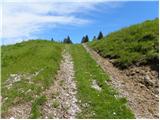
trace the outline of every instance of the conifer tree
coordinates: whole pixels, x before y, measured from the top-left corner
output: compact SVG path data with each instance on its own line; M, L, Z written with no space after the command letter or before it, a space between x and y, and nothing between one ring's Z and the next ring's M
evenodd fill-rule
M90 41L89 40L88 34L87 36L86 34L85 41L86 42Z
M93 38L93 42L95 40L97 40L96 36L94 36Z
M99 40L103 38L103 34L100 30L98 37L96 38Z
M69 36L66 38L65 37L63 43L73 44L72 43L72 42Z
M81 42L81 43L85 43L84 42L85 37L83 35Z
M84 43L89 41L89 39L88 35L87 35L83 37L81 43Z

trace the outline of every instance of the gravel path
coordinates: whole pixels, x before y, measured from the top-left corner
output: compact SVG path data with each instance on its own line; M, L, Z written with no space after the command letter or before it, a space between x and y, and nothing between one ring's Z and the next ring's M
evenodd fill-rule
M80 110L77 104L78 100L76 98L77 89L76 88L76 84L74 78L74 68L71 55L66 51L64 51L63 54L63 60L61 61L60 70L59 70L53 85L44 93L46 96L48 100L47 101L42 107L42 118L52 118L67 119L76 118L76 114L81 111Z
M130 107L135 114L136 118L151 118L149 119L158 118L159 116L159 111L158 107L159 105L159 101L158 96L154 95L151 90L147 89L147 87L142 84L139 83L134 80L131 79L124 74L120 70L116 68L106 59L97 54L96 52L91 49L85 44L83 44L83 45L87 52L89 52L91 55L97 62L106 73L110 75L112 81L108 82L110 84L119 91L120 95L120 96L125 97L128 99L128 103Z

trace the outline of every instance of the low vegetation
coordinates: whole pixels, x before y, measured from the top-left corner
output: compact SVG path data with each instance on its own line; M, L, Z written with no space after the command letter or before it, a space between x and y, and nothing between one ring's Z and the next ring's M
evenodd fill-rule
M37 101L34 99L38 97L36 96L41 96L42 91L43 91L50 86L53 81L53 79L57 72L61 60L62 44L47 41L43 40L36 40L25 42L15 44L15 45L2 46L2 79L1 79L3 103L2 106L2 116L5 111L6 113L8 108L15 104L19 104L24 102L31 101L36 102L36 104L33 103L34 106L32 106L33 118L37 117L38 115L37 108L38 110L37 104L41 99ZM43 102L45 99L42 100Z
M132 112L127 108L126 103L127 102L125 98L117 98L117 92L110 87L112 86L107 85L107 80L108 82L109 78L90 56L81 45L72 45L70 50L73 58L75 70L75 77L77 82L78 94L78 98L81 102L80 101L81 109L81 113L79 113L77 117L80 118L100 118L98 119L105 118L109 119L118 118L134 118L134 116ZM101 88L100 91L92 87L93 81L96 81L99 87Z
M77 118L100 118L114 119L136 118L132 112L128 107L126 98L119 98L117 91L112 88L107 82L109 81L109 77L91 57L89 53L88 54L81 44L77 44L73 45L71 40L69 36L60 43L55 42L52 37L51 41L41 40L31 40L27 42L18 43L14 45L1 46L2 70L1 82L2 107L2 117L7 114L7 111L15 105L20 104L31 102L32 104L31 109L30 118L39 118L43 116L41 112L41 108L43 104L47 99L43 92L51 85L54 84L54 78L59 68L62 57L61 53L65 46L67 46L67 50L72 54L73 60L75 73L75 77L77 89L77 95L78 101L81 111L77 116ZM122 69L126 68L132 65L155 65L156 70L158 70L159 60L159 48L158 43L159 45L158 36L159 38L158 24L159 18L154 20L149 20L142 23L131 26L112 33L107 36L103 36L102 32L99 33L98 37L94 37L92 42L89 42L88 36L83 37L82 42L87 44L96 51L103 57L111 59L114 65ZM60 105L59 101L53 100L51 106L54 108L58 108ZM62 81L59 85L63 85ZM60 93L54 93L57 95ZM68 44L63 44L61 43L66 43Z
M30 118L34 119L40 117L41 115L41 108L42 104L46 101L46 97L45 96L41 96L37 98L36 98L34 102L32 103L31 116Z
M159 33L158 26L159 19L158 18L154 20L148 20L142 23L131 26L127 28L124 28L116 32L111 33L105 37L98 41L93 41L89 43L89 46L93 48L96 51L102 56L106 58L112 59L113 64L122 69L126 68L134 64L138 65L142 65L146 64L151 65L155 64L154 69L155 67L157 71L158 70L159 60L159 45L158 47L159 41L158 42L159 37Z

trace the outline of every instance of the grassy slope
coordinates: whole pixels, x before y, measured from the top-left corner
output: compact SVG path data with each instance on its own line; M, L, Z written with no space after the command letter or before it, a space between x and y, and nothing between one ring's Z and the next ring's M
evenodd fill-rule
M126 99L123 98L119 99L118 99L114 96L117 95L116 91L111 88L110 86L105 83L105 81L109 79L108 77L103 71L90 56L81 45L73 45L75 46L71 46L71 51L74 63L75 71L75 76L77 81L78 93L78 97L82 102L83 103L88 103L89 105L89 107L85 108L86 107L82 107L82 112L77 116L80 118L111 118L109 119L118 118L134 118L134 116L130 110L126 107ZM100 92L92 88L91 89L92 81L93 80L97 80L98 84L102 87L102 91ZM92 114L95 113L95 115Z
M90 48L91 47L98 52L101 56L111 58L109 59L113 59L114 62L113 63L119 67L121 68L125 68L131 65L136 63L143 64L156 64L156 68L158 69L158 64L159 58L158 53L159 49L158 44L159 35L158 24L159 19L154 19L156 20L149 21L149 20L142 23L131 26L127 28L124 28L116 32L114 32L103 38L102 40L96 41L89 43Z
M60 44L55 43L47 41L38 40L36 41L30 41L26 42L18 43L14 45L3 46L1 50L2 50L2 97L4 98L8 97L8 98L2 106L2 112L5 112L9 106L25 101L29 101L34 100L36 94L37 95L38 95L53 82L53 78L58 70L61 58L62 45ZM10 89L7 89L4 84L5 84L5 81L9 78L10 74L25 74L29 73L32 74L35 72L40 71L38 70L43 69L37 76L32 79L32 82L37 84L31 84L26 80L25 79L18 82L14 83ZM40 104L36 102L39 100L35 100L32 107L33 114L37 114L32 116L35 117L38 113L33 109L36 108L35 103L36 105ZM30 88L31 90L32 91L26 93ZM41 102L41 98L39 101Z

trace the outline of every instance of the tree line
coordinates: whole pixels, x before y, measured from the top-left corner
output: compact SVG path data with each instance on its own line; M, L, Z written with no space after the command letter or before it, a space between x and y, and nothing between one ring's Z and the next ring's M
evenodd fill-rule
M95 40L99 40L103 38L104 37L102 32L100 31L97 37L95 35L92 40L94 41ZM65 40L61 41L61 43L72 44L72 41L68 35L66 38L63 39ZM86 35L82 37L81 43L84 43L89 42L89 38L88 35ZM54 41L53 37L52 39L51 37L51 41Z

